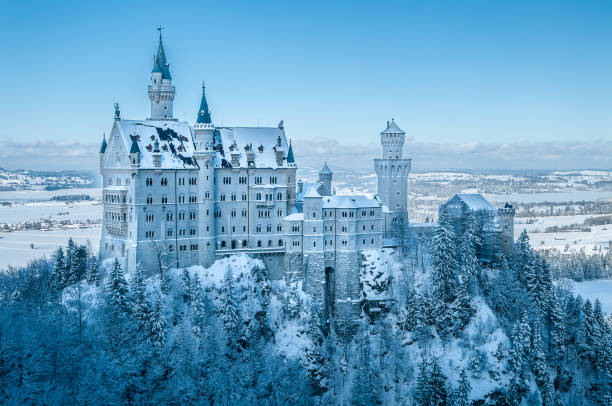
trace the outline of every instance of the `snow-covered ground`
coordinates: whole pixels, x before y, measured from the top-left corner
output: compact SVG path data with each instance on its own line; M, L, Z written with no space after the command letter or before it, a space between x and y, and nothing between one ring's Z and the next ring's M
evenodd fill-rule
M83 201L71 203L60 201L40 201L38 202L16 202L9 206L0 206L0 223L16 224L21 222L32 221L37 221L45 219L56 220L70 220L74 222L81 222L101 220L102 216L102 205L94 201Z
M53 196L64 195L71 195L86 194L92 196L94 199L101 200L102 188L71 188L69 189L61 189L49 191L47 190L35 190L13 191L0 191L0 202L7 201L11 202L18 201L37 201L50 200Z
M572 286L572 290L574 294L582 296L584 300L588 299L593 302L597 299L599 299L601 303L603 311L608 315L612 313L612 280L608 279L602 279L598 280L594 280L579 282L564 280L563 282Z
M533 224L526 224L528 219L524 218L515 218L515 236L519 235L525 228L531 240L532 245L534 249L551 248L555 248L563 251L568 244L570 249L579 250L584 247L587 253L591 252L593 248L607 250L612 239L612 225L591 226L591 232L581 231L572 231L545 233L543 232L547 227L577 224L582 224L586 218L593 217L599 217L596 215L577 215L573 216L560 216L538 217ZM533 232L537 230L541 232Z
M99 224L91 227L83 229L68 229L56 231L19 231L8 233L0 233L0 272L6 269L10 265L25 265L29 260L41 257L45 255L50 256L60 246L65 246L71 236L78 244L85 244L90 241L93 249L97 251L100 239L101 229ZM34 243L34 249L30 248L30 243Z
M558 203L573 201L596 201L600 199L607 199L612 198L612 191L575 191L540 193L515 193L503 195L493 194L485 194L484 196L495 205L503 204L507 201L519 203L560 202Z

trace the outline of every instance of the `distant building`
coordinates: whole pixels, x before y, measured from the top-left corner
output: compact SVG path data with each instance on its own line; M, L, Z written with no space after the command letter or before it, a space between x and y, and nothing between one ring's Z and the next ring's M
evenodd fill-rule
M472 216L477 221L481 245L478 254L481 263L489 265L497 265L501 263L503 255L509 255L514 239L514 218L515 212L513 207L507 203L503 208L496 209L481 194L456 194L439 208L439 212L446 211L450 217L454 228L455 234L459 237L465 232L468 219Z

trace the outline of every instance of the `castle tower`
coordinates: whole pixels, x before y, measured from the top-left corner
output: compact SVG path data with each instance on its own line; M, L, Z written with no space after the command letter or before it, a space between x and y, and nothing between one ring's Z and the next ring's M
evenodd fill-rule
M502 248L506 256L510 255L514 241L514 223L515 211L514 207L510 204L506 202L503 208L498 209L498 213L500 218L500 224L502 229L502 233L501 238Z
M383 159L375 159L375 169L378 179L378 196L391 212L385 215L385 230L384 237L397 239L403 241L407 236L408 219L407 206L407 178L411 168L411 160L402 158L405 136L405 132L398 127L392 119L387 125L386 129L380 133L383 152Z
M165 54L162 41L161 27L159 27L159 42L157 54L154 56L152 73L151 74L151 83L148 87L148 94L151 104L151 120L173 120L173 102L175 95L175 88L172 84L172 78L170 74L169 67Z
M205 93L205 87L203 83L202 90L202 98L195 125L193 126L195 151L194 156L199 165L198 194L203 203L200 205L198 215L198 222L200 230L200 248L199 252L200 258L200 265L209 266L215 261L216 245L215 226L214 210L215 212L214 159L216 154L213 148L214 127L208 106Z
M328 168L326 161L324 166L319 173L319 182L326 187L329 192L329 195L333 194L332 193L332 188L331 184L332 182L333 172Z

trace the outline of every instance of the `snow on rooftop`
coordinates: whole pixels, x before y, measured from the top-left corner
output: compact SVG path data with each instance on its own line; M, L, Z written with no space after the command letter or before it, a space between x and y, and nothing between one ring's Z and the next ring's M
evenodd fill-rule
M328 196L323 198L323 208L352 208L350 209L359 208L376 208L380 207L379 202L374 199L369 198L365 196L359 195L337 195L333 196Z
M240 152L239 163L241 167L247 167L247 148L251 148L254 153L254 159L255 167L266 168L278 168L275 151L278 147L278 140L280 136L280 147L283 151L283 155L286 159L286 152L288 149L288 143L283 129L276 127L218 127L217 129L220 139L215 136L215 142L221 142L215 145L215 149L219 152L220 156L217 157L215 165L219 167L223 166L223 159L228 163L231 162L231 153ZM286 161L282 164L286 165Z
M302 221L304 218L304 214L302 213L292 213L284 218L285 221Z
M399 128L392 118L392 120L388 123L388 124L386 129L381 132L381 134L405 134L405 132Z
M466 204L471 210L476 211L497 211L493 205L489 202L480 194L457 194L456 196Z
M132 137L136 137L137 142L140 153L140 168L154 168L153 161L153 153L155 141L159 141L159 152L161 156L161 169L197 169L198 165L193 156L194 149L191 130L189 124L185 122L153 120L116 120L116 124L123 139L127 149L130 150L132 143Z

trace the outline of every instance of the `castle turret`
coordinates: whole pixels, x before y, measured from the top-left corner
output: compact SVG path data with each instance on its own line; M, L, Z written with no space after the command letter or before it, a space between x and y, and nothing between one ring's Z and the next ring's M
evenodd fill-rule
M157 28L160 32L158 50L153 60L153 68L151 74L151 83L148 87L148 93L151 104L151 120L173 120L173 102L175 95L175 88L172 84L172 80L169 69L169 65L166 58L163 46L161 33L162 27Z
M129 154L130 162L132 169L137 169L140 165L140 150L137 141L138 137L136 136L131 136L132 143L131 146Z
M375 168L378 179L378 197L389 210L389 214L386 214L384 237L393 238L403 242L407 236L408 219L407 206L407 178L411 168L411 159L402 159L405 136L405 132L399 128L393 119L387 123L387 128L380 133L383 152L383 159L375 159Z
M501 231L501 241L503 250L506 256L510 255L514 241L514 226L515 208L510 204L507 201L503 208L498 209L500 219Z
M331 185L332 181L333 173L328 167L326 161L324 165L324 166L319 173L319 181L322 185L326 187L329 194L330 196L332 193L332 189Z

